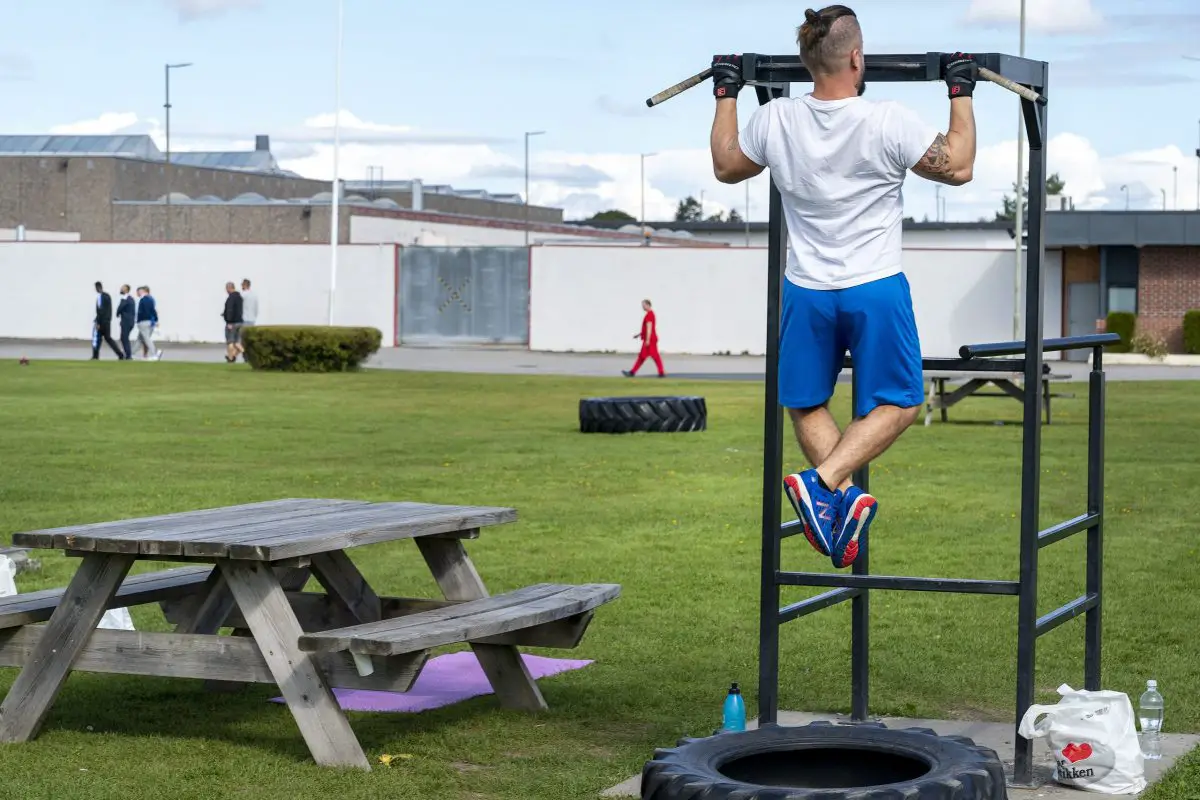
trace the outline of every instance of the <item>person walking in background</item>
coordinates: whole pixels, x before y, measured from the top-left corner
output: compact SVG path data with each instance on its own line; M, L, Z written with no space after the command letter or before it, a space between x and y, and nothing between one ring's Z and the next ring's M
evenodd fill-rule
M248 279L243 279L241 286L242 308L242 313L243 321L241 327L242 332L247 327L256 324L258 313L258 296L256 292L251 291L251 281ZM244 345L241 340L243 338L239 332L239 345L243 352L243 360L245 360Z
M622 373L627 377L634 377L647 358L653 359L658 371L658 377L664 377L664 370L662 361L658 351L658 333L655 314L652 309L652 303L648 298L642 301L644 315L641 331L632 338L642 339L642 345L638 356L632 369Z
M99 360L99 355L101 342L106 342L116 354L119 360L123 360L124 356L117 344L111 336L111 323L113 316L113 307L111 296L103 290L102 283L98 281L94 284L96 295L92 337L92 360Z
M137 308L137 323L138 335L143 351L143 360L160 360L163 352L157 348L153 341L153 335L159 320L157 313L156 302L150 292L150 286L140 286L137 291L139 298Z
M227 282L226 286L227 296L222 315L225 322L226 361L230 363L236 362L238 355L243 352L240 340L240 330L243 323L243 304L242 297L237 291L233 282Z
M121 285L120 292L120 299L116 312L120 326L120 343L126 360L132 359L132 351L130 337L136 323L137 307L137 301L130 293L130 285Z

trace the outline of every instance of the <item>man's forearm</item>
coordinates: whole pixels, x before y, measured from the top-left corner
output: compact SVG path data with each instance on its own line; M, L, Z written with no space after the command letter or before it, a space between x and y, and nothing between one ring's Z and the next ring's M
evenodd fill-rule
M950 101L950 120L947 135L951 165L955 172L972 172L976 154L976 126L973 111L973 101L971 97L960 97Z
M737 102L735 98L718 99L715 104L715 114L710 139L710 143L714 172L720 175L729 165L729 156L735 153L738 149L738 131Z

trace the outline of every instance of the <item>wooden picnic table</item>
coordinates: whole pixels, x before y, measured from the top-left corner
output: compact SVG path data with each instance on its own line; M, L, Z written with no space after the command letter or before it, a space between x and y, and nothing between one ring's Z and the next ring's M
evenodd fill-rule
M971 372L926 370L923 375L929 381L924 424L930 426L934 409L940 409L941 421L946 422L948 418L947 409L968 397L1011 397L1022 403L1024 399L1022 386L1024 374L1020 372L1005 373L997 372ZM1051 397L1073 397L1072 394L1051 393L1050 381L1070 379L1070 375L1053 373L1046 369L1042 376L1043 403L1046 425L1051 424ZM990 384L998 388L997 392L981 391ZM946 382L962 384L948 392Z
M332 691L332 687L404 691L411 687L434 646L468 642L503 706L533 711L547 708L516 646L574 647L581 639L596 607L617 597L620 587L614 584L538 585L491 597L462 544L486 526L515 521L513 508L453 506L406 502L374 503L340 500L290 499L14 534L14 546L63 550L82 559L68 587L0 598L0 665L23 667L0 707L0 742L34 739L70 670L201 679L219 684L276 683L317 764L371 768ZM444 596L443 600L378 596L345 552L352 547L412 538ZM170 633L96 629L106 609L157 602L175 627ZM136 560L199 562L186 567L126 577ZM326 592L302 592L311 575ZM222 627L233 627L233 636L218 635Z

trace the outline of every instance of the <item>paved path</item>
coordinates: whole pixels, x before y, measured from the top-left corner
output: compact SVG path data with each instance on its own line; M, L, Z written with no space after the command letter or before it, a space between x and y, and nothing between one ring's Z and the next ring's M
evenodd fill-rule
M504 374L536 374L565 376L616 377L632 365L633 356L621 354L594 354L534 352L514 347L437 348L404 347L382 349L367 364L374 368L416 371ZM669 356L664 358L670 379L762 381L765 367L764 357L738 356ZM85 360L90 358L90 343L63 341L0 340L0 360L28 357L32 360ZM1200 367L1155 365L1112 365L1105 370L1111 380L1200 380ZM168 344L163 347L165 361L223 363L224 346L212 344ZM1076 362L1052 362L1054 371L1072 375L1073 380L1086 380L1088 365ZM653 364L639 375L638 380L654 380ZM103 350L100 358L112 361L112 351Z

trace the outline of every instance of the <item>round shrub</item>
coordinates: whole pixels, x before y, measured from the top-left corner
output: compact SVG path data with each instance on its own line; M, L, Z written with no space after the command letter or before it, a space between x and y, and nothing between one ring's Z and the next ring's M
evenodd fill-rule
M1186 312L1183 319L1183 327L1184 349L1187 354L1200 354L1200 309L1193 309Z
M1115 344L1107 348L1110 352L1121 353L1127 353L1131 351L1131 346L1136 327L1136 315L1130 312L1119 312L1115 311L1108 313L1106 321L1106 332L1111 333L1116 333L1120 335L1122 340L1120 344Z
M355 370L381 347L382 333L378 329L366 327L306 326L248 326L241 331L246 360L253 369L298 372L333 372Z

